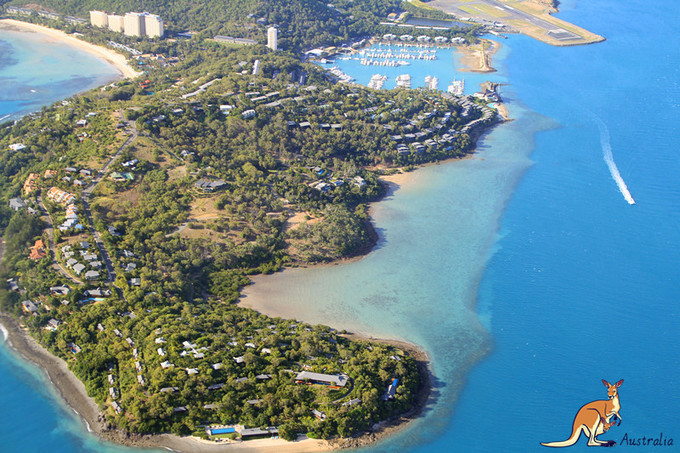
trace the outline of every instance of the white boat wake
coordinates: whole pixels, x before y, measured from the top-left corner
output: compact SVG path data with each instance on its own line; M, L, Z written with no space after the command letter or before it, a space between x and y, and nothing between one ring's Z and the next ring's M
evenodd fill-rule
M611 175L618 187L625 200L632 205L636 203L620 173L614 160L611 147L610 136L609 130L604 122L598 117L594 115L596 119L600 133L600 139L603 152L603 158L609 169Z

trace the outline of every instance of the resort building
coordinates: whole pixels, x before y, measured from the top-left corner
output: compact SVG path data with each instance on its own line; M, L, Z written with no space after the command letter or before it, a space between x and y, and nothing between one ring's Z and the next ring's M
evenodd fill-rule
M145 23L145 32L146 36L153 37L161 37L164 35L164 31L163 22L160 16L146 13L144 13L145 15L144 19Z
M18 211L26 207L26 205L21 198L15 197L17 198L11 198L9 201L9 206L12 210L17 211Z
M216 41L225 43L245 45L253 45L257 44L257 41L251 39L243 38L232 37L230 36L216 35L213 39Z
M76 199L75 196L67 192L56 187L51 187L47 194L47 198L56 203L60 203L65 205L69 205L74 203Z
M122 33L124 30L124 17L120 15L112 14L108 16L108 26L109 30L116 32Z
M271 49L272 50L277 50L278 48L278 30L274 27L269 27L267 33L267 47Z
M29 259L33 260L37 260L41 259L47 255L44 247L45 247L44 243L41 239L36 240L34 245L30 249Z
M268 427L263 429L258 427L259 428L247 428L239 426L237 431L240 435L242 439L250 438L265 437L274 437L278 435L278 428L274 427Z
M394 378L381 398L382 400L386 401L394 399L396 394L396 390L398 385L399 380L398 378Z
M100 11L90 11L90 22L92 26L102 27L104 28L108 27L108 16L106 12Z
M324 385L335 387L343 387L347 384L348 376L346 375L332 375L302 371L296 375L295 379L296 383L302 383Z
M124 34L127 36L136 36L140 37L145 35L145 15L146 14L142 13L129 12L125 14L124 21Z
M37 312L38 311L38 307L37 306L33 301L29 300L26 300L22 302L22 309L27 312L33 314Z
M8 6L6 9L7 14L16 15L21 15L30 16L33 12L33 10L25 8L20 8L12 6Z
M23 186L24 193L27 195L31 193L36 190L37 190L37 183L36 183L39 178L39 175L35 173L30 173Z

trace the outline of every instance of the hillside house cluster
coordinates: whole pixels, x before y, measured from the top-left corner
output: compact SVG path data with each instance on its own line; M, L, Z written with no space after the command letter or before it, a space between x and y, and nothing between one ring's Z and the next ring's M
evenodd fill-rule
M66 206L65 214L65 218L64 222L57 227L60 231L64 232L68 231L72 229L76 231L82 231L85 227L79 222L78 215L78 209L76 205L72 203Z
M78 251L71 245L66 245L61 248L62 257L65 261L66 266L74 271L74 273L79 276L82 274L86 280L95 280L100 278L100 274L99 270L103 265L96 253L92 253L87 250L91 247L88 242L83 241L78 244Z
M29 259L34 260L39 260L48 255L45 249L45 245L42 239L38 239L30 249Z
M26 180L25 181L23 187L23 191L27 196L38 189L37 182L39 179L39 175L36 173L30 173Z
M66 206L75 203L76 199L75 195L69 193L57 187L53 186L49 190L47 194L47 198L52 201L56 203L62 204Z

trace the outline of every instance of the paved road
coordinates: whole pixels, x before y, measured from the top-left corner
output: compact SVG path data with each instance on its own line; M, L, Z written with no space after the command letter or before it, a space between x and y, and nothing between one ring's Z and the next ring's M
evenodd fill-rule
M54 232L53 234L54 226L53 221L49 212L43 204L42 197L38 197L38 202L39 206L43 212L43 217L45 217L49 226L45 230L48 235L48 245L53 261L52 267L64 276L68 281L83 285L84 283L73 275L57 260L56 245L54 239Z
M83 190L82 195L82 202L85 215L90 225L90 231L97 247L99 250L107 272L107 278L108 282L113 283L117 277L108 251L102 239L100 234L95 227L89 203L89 197L98 184L105 176L111 164L120 157L124 149L132 143L136 139L138 135L135 123L132 121L126 121L126 124L132 129L132 133L128 138L118 149L101 170L97 174L88 187Z

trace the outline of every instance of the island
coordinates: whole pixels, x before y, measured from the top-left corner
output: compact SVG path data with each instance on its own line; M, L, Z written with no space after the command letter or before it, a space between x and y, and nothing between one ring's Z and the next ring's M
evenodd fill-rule
M376 90L356 85L313 64L309 50L320 48L330 56L341 47L359 49L369 36L381 36L394 28L381 19L406 9L426 17L438 15L395 1L310 6L301 1L258 4L249 9L234 1L208 2L191 16L166 7L156 12L167 20L159 36L128 35L87 21L85 3L44 0L29 6L13 0L4 9L11 18L57 29L124 54L138 75L69 98L0 127L0 225L3 235L0 306L16 347L51 370L64 362L96 404L87 422L104 438L135 445L169 445L161 436L149 441L148 434L172 434L226 442L263 437L333 439L337 446L355 446L353 438L385 420L403 421L416 414L428 395L427 356L411 345L360 338L327 326L265 316L236 304L251 275L272 273L284 267L327 262L368 253L376 239L367 207L386 193L381 176L473 153L478 137L502 119L488 103L498 95L490 89L476 97L425 89ZM484 27L472 24L422 31L423 36L478 42ZM79 391L73 382L66 392Z

